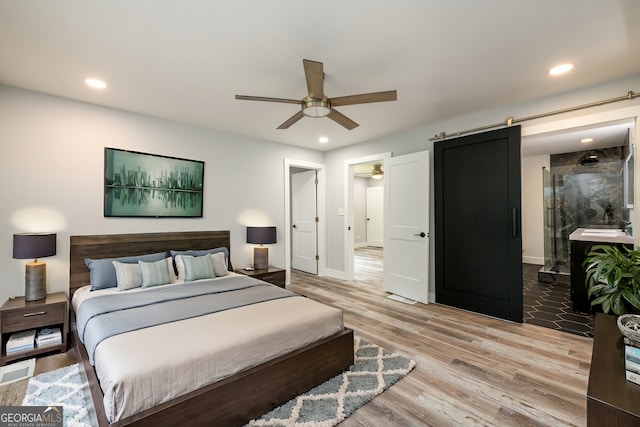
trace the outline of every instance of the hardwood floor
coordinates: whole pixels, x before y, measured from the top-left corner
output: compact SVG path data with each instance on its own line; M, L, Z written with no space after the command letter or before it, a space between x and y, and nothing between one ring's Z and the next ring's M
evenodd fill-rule
M454 425L511 426L584 426L586 422L586 394L593 339L529 324L517 324L436 304L420 304L410 305L388 299L386 294L373 284L375 279L360 271L354 282L319 277L294 271L289 289L343 310L345 322L358 335L389 350L398 352L417 361L417 367L404 379L347 418L340 426L447 426Z
M593 339L529 324L517 324L436 304L406 304L388 299L381 289L381 270L370 264L370 272L361 269L354 282L316 276L294 271L289 289L343 310L345 324L362 338L409 357L417 362L417 366L408 376L361 408L343 422L340 427L388 426L584 426L586 422L586 394ZM38 373L75 362L75 357L70 353L38 359L36 369ZM0 405L17 404L23 399L16 385L0 387Z

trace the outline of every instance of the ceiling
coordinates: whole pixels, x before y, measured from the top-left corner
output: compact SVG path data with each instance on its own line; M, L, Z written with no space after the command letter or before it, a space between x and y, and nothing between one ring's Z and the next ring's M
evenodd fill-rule
M0 84L8 85L260 139L325 150L366 141L496 107L522 103L640 73L640 1L634 0L483 0L406 0L395 2L376 0L323 1L287 0L258 1L186 0L116 0L80 1L0 0ZM302 59L324 63L326 96L331 97L397 89L398 101L339 107L335 108L361 125L350 132L327 118L305 118L285 131L275 129L298 110L297 105L235 100L235 94L300 99L307 94ZM576 68L566 76L550 77L546 70L562 62L573 62ZM109 88L99 92L82 84L88 76L105 80ZM329 137L328 144L318 144L319 136Z

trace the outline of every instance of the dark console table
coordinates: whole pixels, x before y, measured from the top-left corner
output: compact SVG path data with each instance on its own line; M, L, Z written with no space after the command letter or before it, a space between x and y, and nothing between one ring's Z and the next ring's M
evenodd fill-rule
M597 313L596 317L592 356L587 394L587 426L599 427L608 426L614 427L635 426L640 426L640 386L626 380L625 376L624 345L621 334L616 323L617 316Z

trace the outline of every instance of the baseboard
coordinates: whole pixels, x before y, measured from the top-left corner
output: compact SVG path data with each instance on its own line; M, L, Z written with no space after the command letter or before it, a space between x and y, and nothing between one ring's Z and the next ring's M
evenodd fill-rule
M359 248L366 247L369 245L365 242L360 242L362 243L356 243L354 244L354 248Z
M523 256L522 258L522 262L526 264L544 265L544 258L528 256Z
M428 299L430 304L431 303L435 303L436 301L436 297L435 292L429 292Z
M327 268L324 273L326 274L324 275L333 278L342 280L346 280L346 273L342 271L335 270Z

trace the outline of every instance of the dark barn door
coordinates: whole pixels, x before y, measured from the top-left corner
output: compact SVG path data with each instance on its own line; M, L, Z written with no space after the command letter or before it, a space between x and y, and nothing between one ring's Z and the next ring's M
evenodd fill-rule
M520 211L521 195L520 147L520 126L507 128L435 143L434 153L435 207L435 250L436 302L517 322L522 322L522 252Z

